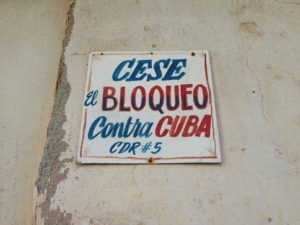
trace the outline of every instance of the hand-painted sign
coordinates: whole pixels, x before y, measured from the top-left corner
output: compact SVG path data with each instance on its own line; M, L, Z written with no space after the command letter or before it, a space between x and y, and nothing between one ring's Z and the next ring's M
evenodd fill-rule
M195 52L115 53L105 53L95 52L90 54L85 95L83 105L83 111L80 135L78 155L77 159L79 163L217 163L221 161L216 111L208 51Z

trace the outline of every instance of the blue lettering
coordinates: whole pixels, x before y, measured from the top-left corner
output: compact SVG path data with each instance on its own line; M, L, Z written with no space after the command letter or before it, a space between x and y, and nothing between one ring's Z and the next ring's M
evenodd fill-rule
M138 81L142 80L146 75L150 76L151 74L144 73L147 68L152 68L152 60L140 60L136 63L138 63L130 77L125 81ZM146 65L147 65L147 67L143 66ZM137 76L140 75L139 77Z
M128 68L132 68L132 67L134 64L136 60L137 59L134 59L130 60L126 60L120 63L115 70L112 77L114 81L120 81L126 79L127 77L130 73L131 72L127 72L122 76L120 78L120 72L122 71L126 64L128 64Z
M97 104L97 100L96 99L98 94L98 90L94 91L92 91L87 94L86 99L84 103L85 106L89 106L90 105L95 106Z
M156 77L149 76L147 77L147 81L156 80L160 79L163 76L162 73L160 64L163 64L163 68L167 68L168 67L171 60L171 59L164 59L157 61L154 66L155 74L156 72Z
M88 135L88 139L91 140L93 139L101 133L101 131L97 132L99 133L94 134L95 129L98 124L99 124L99 127L103 127L105 125L106 121L106 117L98 117L92 124L89 130Z
M183 67L185 68L186 66L186 59L174 59L173 58L172 63L167 72L165 76L165 77L162 78L163 82L165 80L179 80L187 73L183 72L180 73L180 72ZM173 76L173 74L180 74L177 76ZM183 65L180 65L181 64Z
M163 59L159 60L154 63L151 59L141 60L136 61L134 57L132 60L126 60L120 63L115 70L112 76L114 81L123 81L121 80L130 81L140 81L144 79L148 81L152 81L161 79L162 81L173 80L179 80L187 73L181 70L186 67L187 63L187 59ZM166 74L163 74L162 69L166 70ZM152 69L152 73L147 71L147 69ZM132 69L126 72L125 66L128 69Z
M111 146L111 147L109 151L110 153L114 153L119 149L116 148L115 150L115 147L119 147L122 143L123 142L117 142L115 143Z
M131 136L135 138L136 137L144 137L146 138L151 136L152 134L151 130L154 122L150 122L142 123L138 118L134 123L130 122L132 121L132 117L129 117L126 122L127 123L122 122L118 123L110 123L112 122L107 123L107 119L105 116L101 116L94 120L94 121L91 125L88 132L88 140L92 140L98 136L102 138L113 137L123 138L127 138Z

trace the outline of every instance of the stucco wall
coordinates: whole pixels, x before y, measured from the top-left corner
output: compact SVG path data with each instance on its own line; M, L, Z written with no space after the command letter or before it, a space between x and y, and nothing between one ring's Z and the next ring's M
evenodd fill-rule
M300 204L299 158L300 132L299 102L300 96L300 56L300 2L287 0L247 1L177 1L173 0L161 1L111 1L77 0L73 10L74 22L69 25L72 30L69 41L65 47L64 62L60 90L61 95L56 102L55 113L50 125L57 135L53 134L48 141L38 184L39 191L37 213L38 224L130 224L138 225L173 224L221 224L225 225L240 224L246 225L261 224L300 225L300 216L298 212ZM88 55L92 51L134 51L187 50L191 49L199 50L206 49L210 51L216 94L222 150L224 161L221 165L101 165L81 166L75 164L75 156L78 145L79 131ZM52 167L52 174L42 168Z
M53 106L58 69L65 24L65 17L68 6L68 1L60 0L48 1L44 0L40 1L19 0L7 1L0 1L0 100L1 104L0 109L0 217L0 225L33 225L35 220L35 202L34 198L35 184L38 173L38 169L46 139L48 125Z
M106 224L123 225L174 225L190 224L225 225L240 224L244 225L263 224L300 225L300 161L300 106L300 63L300 2L296 0L243 0L205 1L149 0L119 1L76 0L71 6L63 1L0 1L0 53L1 127L0 200L1 224L34 224L34 216L38 225L62 224L99 225ZM88 58L88 54L93 51L139 51L198 50L209 49L216 94L223 161L222 165L98 165L82 166L75 163ZM33 200L35 190L34 185L40 160L39 175L36 184L37 198ZM68 8L67 25L65 30L65 13ZM52 106L55 91L56 95L53 110Z

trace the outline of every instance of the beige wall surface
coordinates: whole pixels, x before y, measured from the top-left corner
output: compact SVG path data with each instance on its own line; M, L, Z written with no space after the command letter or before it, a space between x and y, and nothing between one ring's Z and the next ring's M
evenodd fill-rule
M65 24L65 17L68 6L67 1L59 0L52 1L2 0L0 4L0 98L0 111L0 225L34 225L34 210L35 202L34 198L35 182L37 178L39 165L46 140L47 128L53 106L58 69Z
M222 1L170 0L130 0L126 1L112 0L77 0L72 4L58 1L0 1L0 73L1 77L0 88L1 112L0 119L0 224L34 224L35 218L38 225L109 225L201 225L250 225L257 224L300 225L300 108L299 104L300 94L300 2L296 0L226 0ZM75 156L77 151L88 56L91 51L151 51L200 50L209 49L216 96L223 161L222 165L77 165ZM65 29L65 16L68 8L67 25ZM55 86L58 78L58 85L54 102ZM34 188L40 162L38 179ZM63 54L59 64L61 50Z
M38 224L62 224L167 225L199 224L212 225L260 225L264 224L295 225L300 224L300 178L299 174L300 158L300 105L300 63L300 1L274 0L182 1L171 0L161 1L136 0L128 1L116 1L77 0L73 10L74 22L69 24L70 40L65 46L64 65L53 118L49 125L55 133L48 139L38 184L38 194L37 220ZM224 161L221 165L97 165L83 166L75 164L75 156L77 151L88 56L91 51L133 51L188 50L198 50L206 49L210 51L216 96L220 129L221 145ZM51 175L45 168L53 168ZM50 152L54 147L58 151Z

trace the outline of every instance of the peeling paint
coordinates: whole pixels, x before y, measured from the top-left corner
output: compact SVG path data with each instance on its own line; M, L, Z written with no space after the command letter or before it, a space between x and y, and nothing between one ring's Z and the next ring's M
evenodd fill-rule
M45 195L45 198L43 202L36 206L41 208L41 216L44 220L44 225L60 224L64 224L66 225L71 224L72 214L63 212L58 208L54 210L50 208L52 198L56 191L57 185L66 178L69 170L65 169L62 173L60 172L67 162L73 162L73 158L69 158L59 161L59 157L66 149L68 145L63 140L65 132L62 126L66 120L65 107L71 91L71 87L67 79L67 69L64 58L65 49L68 45L74 22L73 11L75 5L75 1L72 1L67 15L65 35L63 42L63 48L61 56L56 87L55 101L51 119L47 131L47 142L44 150L44 154L40 166L38 179L37 179L36 183L38 195Z
M95 50L104 51L118 51L139 50L145 48L151 51L151 45L156 44L156 51L206 47L212 51L213 66L222 131L222 145L225 155L225 163L220 167L205 165L159 165L155 166L107 165L78 166L73 162L64 164L57 174L69 168L66 179L41 193L38 200L43 203L47 197L51 199L50 208L45 209L41 203L37 208L39 224L119 224L135 225L140 224L244 224L299 224L300 218L296 211L299 206L298 195L299 185L299 155L297 149L298 143L299 119L297 102L299 89L293 84L298 81L298 58L297 39L299 33L295 19L298 18L293 6L284 6L268 1L230 0L225 3L232 7L230 12L223 1L193 1L172 3L172 1L139 1L139 8L128 7L128 2L119 1L107 2L92 0L76 1L76 8L74 12L75 24L70 43L65 52L65 58L68 69L68 77L72 90L65 109L67 120L63 126L66 132L64 139L68 144L67 150L61 154L60 159L71 158L75 153L78 146L78 134L84 85L86 74L88 53ZM279 34L285 29L288 35L282 39ZM52 221L41 214L55 217ZM148 32L143 31L146 25L150 28ZM265 119L264 109L269 119ZM262 32L260 37L255 31ZM53 196L47 191L55 192ZM281 17L274 17L275 13Z

